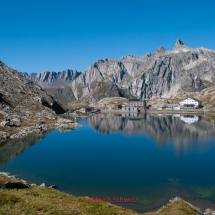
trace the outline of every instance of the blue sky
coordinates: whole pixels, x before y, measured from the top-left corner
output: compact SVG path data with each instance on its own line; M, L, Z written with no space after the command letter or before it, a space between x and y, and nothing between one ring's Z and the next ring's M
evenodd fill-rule
M178 1L168 0L99 0L6 0L0 0L0 6L1 10L0 15L0 60L9 66L22 72L26 72L61 71L68 68L83 71L95 61L99 59L108 58L119 58L127 54L136 55L143 55L147 52L154 52L155 49L162 46L168 49L172 49L177 38L179 38L191 47L199 47L201 46L215 50L215 15L214 11L215 5L215 1L211 0L198 1L190 0L182 0Z

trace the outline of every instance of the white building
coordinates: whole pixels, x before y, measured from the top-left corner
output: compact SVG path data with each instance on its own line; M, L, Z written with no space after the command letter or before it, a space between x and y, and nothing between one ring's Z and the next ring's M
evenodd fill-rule
M180 102L180 106L187 107L197 108L201 107L201 101L198 100L194 98L188 98Z
M173 110L180 110L180 106L175 106L174 105Z

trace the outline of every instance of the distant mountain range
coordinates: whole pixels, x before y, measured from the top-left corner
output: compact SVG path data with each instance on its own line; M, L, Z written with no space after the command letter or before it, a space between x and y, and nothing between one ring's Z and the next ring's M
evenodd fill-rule
M87 104L98 101L102 98L116 96L131 98L154 98L169 97L172 95L179 95L185 92L198 92L206 88L214 85L215 75L215 51L204 48L190 48L178 39L172 51L169 51L162 47L158 48L153 54L147 53L146 55L138 57L129 55L118 59L105 59L94 62L85 72L81 73L74 70L67 70L59 73L53 72L45 72L37 74L32 74L27 77L39 85L62 104L66 104L77 101L87 103Z
M67 86L81 74L81 73L76 70L72 70L68 69L61 72L50 72L48 71L40 73L31 73L29 76L27 73L23 73L26 77L34 82L40 86L44 89L55 87L62 87Z

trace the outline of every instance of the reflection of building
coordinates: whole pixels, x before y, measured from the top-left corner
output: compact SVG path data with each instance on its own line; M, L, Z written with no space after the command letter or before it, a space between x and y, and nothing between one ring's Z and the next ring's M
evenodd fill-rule
M183 107L193 108L197 108L201 107L201 101L198 100L194 98L188 98L180 102L180 105Z
M125 113L121 115L123 116L121 117L125 117L129 119L130 120L137 120L146 119L146 115L144 115L136 113Z
M186 123L189 124L195 123L195 122L199 121L199 117L194 115L188 115L184 116L180 116L180 119Z
M180 117L180 114L173 114L174 117Z

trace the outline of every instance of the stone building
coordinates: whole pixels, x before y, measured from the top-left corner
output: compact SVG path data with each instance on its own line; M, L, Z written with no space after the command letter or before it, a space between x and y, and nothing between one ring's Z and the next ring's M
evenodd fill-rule
M122 110L125 111L133 111L137 112L143 110L147 109L146 108L146 100L142 99L129 99L128 104L128 106L122 107Z

